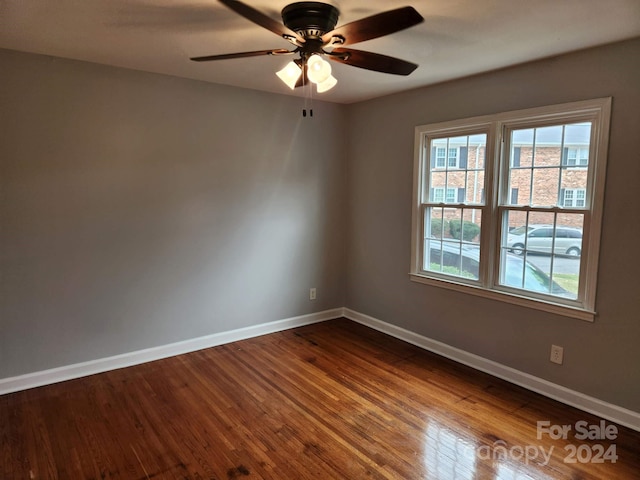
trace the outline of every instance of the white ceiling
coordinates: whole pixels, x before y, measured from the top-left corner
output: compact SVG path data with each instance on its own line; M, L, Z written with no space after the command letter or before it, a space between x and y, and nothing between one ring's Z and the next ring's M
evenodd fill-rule
M389 36L349 46L354 48L398 57L419 64L419 68L408 77L384 74L333 63L334 76L340 81L334 89L321 95L323 100L342 103L350 103L588 47L640 36L640 0L342 0L329 2L341 9L339 25L381 12L410 4L426 19L422 24ZM0 48L44 54L278 93L299 95L301 88L292 93L274 74L291 58L270 56L202 63L190 62L188 57L277 48L290 48L289 43L238 15L214 0L0 0ZM248 4L279 21L281 9L291 1L245 0Z

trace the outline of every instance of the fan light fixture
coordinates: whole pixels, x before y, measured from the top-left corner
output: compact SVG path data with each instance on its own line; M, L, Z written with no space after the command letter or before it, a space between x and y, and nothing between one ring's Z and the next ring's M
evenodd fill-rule
M322 59L318 54L311 55L307 61L308 72L307 73L309 79L312 83L320 84L326 80L331 76L331 67L329 63Z
M331 75L331 65L318 54L312 54L306 61L306 70L309 81L316 84L318 93L322 93L327 91L334 87L337 83L337 79ZM291 61L284 68L275 74L290 88L294 90L303 71L303 70L296 61Z
M281 70L275 73L289 88L294 89L301 74L303 70L293 61L291 61Z
M329 90L334 87L337 83L337 79L331 75L323 82L317 84L317 91L318 93L322 93Z

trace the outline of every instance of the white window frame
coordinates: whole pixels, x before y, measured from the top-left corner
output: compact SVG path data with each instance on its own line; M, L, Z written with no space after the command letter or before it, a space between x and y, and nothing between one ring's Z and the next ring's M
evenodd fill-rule
M611 98L597 99L503 113L441 123L417 126L415 130L414 175L410 279L416 282L489 298L592 322L596 316L595 305L597 273L601 231L611 105ZM584 227L578 296L576 300L562 298L501 286L499 280L500 240L502 236L502 213L500 199L509 199L509 142L507 132L515 129L574 123L586 121L592 122L586 191L586 204L578 210L584 214ZM485 184L485 203L481 205L482 215L479 281L474 281L450 275L431 272L423 269L424 229L425 187L429 187L430 141L437 138L476 134L487 133ZM536 209L525 205L512 208L531 211ZM563 206L551 208L559 213L567 212Z

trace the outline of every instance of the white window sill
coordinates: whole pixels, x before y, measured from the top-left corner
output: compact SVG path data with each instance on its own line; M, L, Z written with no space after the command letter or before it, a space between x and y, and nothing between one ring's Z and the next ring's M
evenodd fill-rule
M513 304L577 319L593 322L596 316L596 312L582 308L565 305L546 300L542 300L534 299L505 291L491 290L480 286L464 284L453 281L438 279L414 273L410 273L410 279L415 282L447 289L504 302Z

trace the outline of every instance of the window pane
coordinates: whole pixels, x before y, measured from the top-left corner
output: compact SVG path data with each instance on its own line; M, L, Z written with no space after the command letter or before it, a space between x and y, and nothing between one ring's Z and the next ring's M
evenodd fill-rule
M465 187L465 183L466 173L464 170L460 171L461 170L449 170L447 177L447 186L451 188L456 188Z
M463 245L459 242L453 241L442 241L434 239L428 239L425 243L425 264L423 268L426 270L470 279L478 281L480 252L479 247Z
M453 208L434 207L426 209L425 219L424 270L478 280L479 270L480 251L479 247L481 222L481 209Z
M503 233L514 232L522 232L518 234L521 234L526 231L527 216L526 212L516 211L509 211L505 213L505 224L503 228ZM504 242L503 245L504 248Z
M567 166L586 167L588 164L589 150L591 130L591 123L585 122L587 123L570 124L565 126L565 130L564 145L567 150Z
M535 168L533 171L533 185L532 183L533 192L531 196L531 206L543 206L548 207L558 205L558 188L560 177L560 168Z
M446 166L446 154L447 152L446 147L441 147L436 149L435 164L435 168L445 168Z
M430 208L425 210L425 238L435 238L442 239L445 235L445 229L447 226L443 220L443 208Z
M429 154L431 159L429 172L428 193L424 192L423 198L428 198L430 203L471 203L482 204L485 178L484 172L487 134L476 134L474 135L449 137L430 140Z
M459 155L458 149L454 147L449 147L447 157L448 161L447 165L449 168L453 168L457 167L458 163L458 153Z
M457 190L458 189L447 187L446 192L445 204L446 203L455 203L457 198L456 194Z
M431 169L445 169L447 162L447 156L448 138L438 139L431 140L430 152L431 160Z
M524 169L515 169L511 170L510 175L509 196L501 202L504 204L517 205L530 205L531 185L531 178L532 170L528 168ZM515 190L519 191L515 199L511 194ZM515 204L513 200L518 200Z
M501 245L500 272L499 283L505 286L572 299L576 299L578 295L580 264L580 258L582 247L582 227L585 217L580 214L556 214L552 212L519 212L507 211L503 220L503 233Z
M568 169L563 171L562 176L562 180L560 194L561 196L559 205L567 207L584 207L585 205L587 182L587 169ZM581 205L574 204L567 204L567 198L568 196L574 199L580 197L583 201Z
M466 172L466 187L464 199L464 203L480 204L484 204L484 200L483 196L484 192L484 171L472 170Z
M502 199L502 204L539 206L537 207L560 206L572 208L586 208L588 203L586 194L588 170L589 147L591 127L591 123L580 123L515 130L511 132L511 145L509 163L510 169L508 195ZM511 194L517 189L517 197ZM580 194L581 200L576 199Z
M580 214L573 214L561 213L557 215L556 237L556 243L554 252L558 255L574 257L579 257L582 252L582 239L584 219L584 215Z
M544 270L548 269L554 281L568 292L562 296L574 299L578 298L580 272L581 268L582 236L584 220L584 215L580 214L558 214L556 226L556 234L554 254L552 259L545 258L549 265L540 261L536 265Z
M481 219L481 209L467 208L458 209L448 208L444 210L444 217L447 224L447 238L466 243L479 245L480 241Z
M430 186L433 187L444 187L446 184L447 177L447 173L443 171L436 171L431 173L430 180Z
M520 130L513 130L511 138L511 145L512 149L511 156L511 160L510 164L512 168L517 168L518 166L522 168L529 168L532 166L533 152L534 129L524 129ZM519 157L519 161L515 161L513 160Z
M553 126L549 127L535 128L535 140L534 163L534 167L560 166L561 162L561 150L563 138L563 126Z
M467 170L484 170L485 166L486 146L486 134L479 134L475 135L468 136L468 149Z

